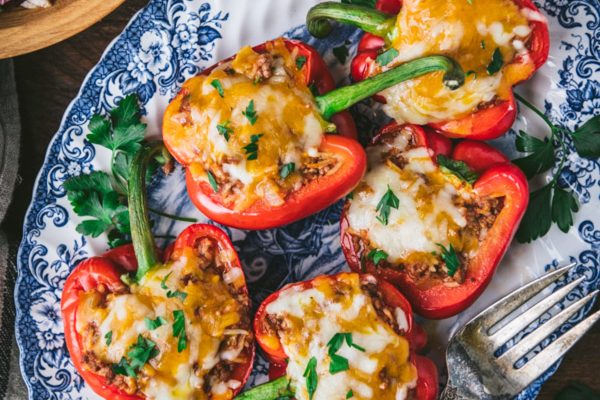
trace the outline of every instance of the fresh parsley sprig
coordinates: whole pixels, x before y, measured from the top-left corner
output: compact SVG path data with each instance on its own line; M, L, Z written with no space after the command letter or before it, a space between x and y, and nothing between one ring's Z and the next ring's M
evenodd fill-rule
M181 353L187 346L187 337L185 329L185 316L182 310L173 311L174 322L172 326L173 330L173 337L178 338L178 352Z
M460 267L461 265L460 261L456 252L454 248L451 243L447 248L441 244L436 245L442 250L440 257L445 262L447 270L448 276L453 277Z
M527 177L531 179L537 175L553 170L552 180L530 194L530 203L516 235L517 240L522 243L528 243L548 233L553 223L556 223L560 230L566 233L573 225L573 214L579 211L579 202L574 192L560 185L559 180L569 155L567 144L569 137L572 141L576 151L582 158L600 158L600 116L595 116L573 131L556 125L541 111L520 95L514 94L520 103L530 109L544 121L550 129L550 137L544 140L538 139L521 130L517 136L515 143L518 150L529 155L512 161L523 170Z
M122 357L119 363L113 365L112 369L115 374L123 375L133 377L137 377L137 374L149 360L157 356L159 353L156 343L149 339L145 338L140 334L137 339L137 343L133 344L130 348L126 358Z
M312 400L318 384L318 375L316 370L317 366L317 359L313 356L309 361L303 375L306 379L306 383L307 391L309 395L309 399Z
M127 203L129 168L134 155L144 142L146 125L141 122L140 109L137 95L131 94L122 99L115 109L111 110L108 116L97 114L93 115L88 126L90 133L85 137L89 142L106 148L111 151L111 161L110 172L96 171L70 178L64 184L68 199L72 206L75 213L81 217L90 217L79 224L76 229L80 233L87 236L96 237L108 231L109 245L113 247L130 242L130 225ZM175 216L151 209L154 214L188 222L196 222L195 219ZM159 163L163 164L170 161L169 153L164 153L160 157Z

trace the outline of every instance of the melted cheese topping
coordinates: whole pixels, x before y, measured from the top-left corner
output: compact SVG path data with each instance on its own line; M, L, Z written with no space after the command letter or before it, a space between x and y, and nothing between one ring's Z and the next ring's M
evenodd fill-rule
M478 245L478 241L462 235L461 229L467 225L466 207L457 205L457 199L469 200L475 196L471 187L454 176L441 171L432 159L432 151L424 147L409 148L409 134L403 133L397 136L393 143L372 147L368 150L369 162L369 170L350 201L347 217L351 230L367 238L373 248L384 250L388 255L388 261L397 264L403 262L426 262L430 264L437 263L439 257L431 253L440 251L438 244L446 246L452 244L457 251L474 251ZM387 226L376 219L379 215L378 204L389 188L399 199L399 209L391 208ZM402 156L406 163L403 169L385 158L384 154L392 148L402 150Z
M399 56L386 68L423 56L439 54L450 56L458 61L465 71L473 71L467 78L464 86L454 91L449 90L442 82L442 72L431 74L395 86L380 93L386 98L385 112L400 123L425 124L459 118L472 112L479 106L493 101L497 98L506 99L513 85L529 76L534 70L533 62L528 58L525 44L531 32L528 22L537 17L530 12L523 12L510 0L467 1L463 0L405 0L396 22L396 33L391 45L399 51ZM487 71L496 49L501 51L504 62L502 70L490 76ZM523 63L510 63L518 53L522 56Z
M150 271L139 285L131 287L131 294L108 295L105 306L99 306L100 296L96 291L83 294L77 315L77 330L86 338L85 331L90 324L96 325L98 333L88 351L92 351L102 361L115 364L125 357L140 335L155 342L159 353L145 364L138 375L149 379L137 379L138 389L149 399L231 399L234 391L242 382L230 380L214 387L210 396L204 392L203 385L210 370L223 360L244 362L243 348L220 350L221 344L231 335L249 335L248 330L230 329L239 322L244 308L229 292L228 283L237 290L244 285L243 277L238 274L227 274L225 280L211 269L200 270L198 256L190 249L186 249L178 260ZM185 317L186 348L178 353L177 337L173 336L174 310L182 310ZM146 326L145 318L153 319L163 317L166 323L152 331ZM176 297L168 298L167 291L178 290L187 294L184 300ZM224 263L236 255L223 252L218 255ZM112 341L108 346L104 336L112 331ZM168 290L161 287L163 279Z
M317 156L323 133L332 127L321 116L302 72L296 65L296 56L288 51L282 39L268 43L267 78L260 76L261 66L266 59L249 47L243 48L232 62L220 66L208 76L200 75L188 80L182 90L187 95L179 96L170 104L165 116L164 135L172 147L189 167L195 179L207 182L207 170L214 174L222 190L229 180L233 184L238 183L235 199L227 204L241 210L247 208L261 196L274 205L282 203L286 192L298 186L298 173L309 158ZM245 147L251 144L253 135L262 135L257 141L256 160L251 160ZM295 172L287 179L280 178L280 167L289 163L295 163ZM244 113L252 100L257 119L254 125ZM217 126L226 124L230 130L229 141ZM211 83L216 80L223 86L223 97Z
M416 385L416 371L409 359L409 344L406 338L399 335L379 317L368 294L362 290L359 274L341 274L335 281L330 277L315 278L313 289L304 289L295 287L282 291L281 295L267 307L266 312L284 318L284 329L277 331L288 359L287 373L295 386L295 398L299 400L309 399L304 373L311 358L316 357L318 382L313 399L344 399L351 389L355 399L400 400L407 398L408 391ZM336 354L348 359L349 369L335 374L329 372L330 358L327 343L338 333L351 333L353 342L363 348L364 352L344 344ZM406 327L406 316L401 309L395 309L399 327ZM389 385L383 386L380 374L384 374Z

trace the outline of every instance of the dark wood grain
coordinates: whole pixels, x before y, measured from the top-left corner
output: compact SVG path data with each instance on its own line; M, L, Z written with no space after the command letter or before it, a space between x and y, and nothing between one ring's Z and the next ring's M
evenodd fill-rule
M22 153L20 169L21 180L17 188L15 199L8 214L7 229L14 241L21 237L21 227L26 208L30 202L32 189L36 175L42 164L48 143L57 130L63 114L70 101L75 97L84 77L99 59L103 51L111 40L120 32L134 13L145 4L146 0L128 0L122 6L96 25L64 42L43 50L15 59L16 74L23 128L22 139ZM555 394L570 381L580 381L600 391L600 359L597 346L600 341L600 324L586 336L565 359L558 372L544 387L539 399L553 399Z

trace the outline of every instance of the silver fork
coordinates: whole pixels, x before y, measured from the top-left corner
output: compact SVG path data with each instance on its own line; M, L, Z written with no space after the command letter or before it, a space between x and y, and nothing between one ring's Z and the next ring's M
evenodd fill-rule
M572 281L537 303L495 331L492 328L539 293L565 275L576 264L571 264L554 271L530 283L492 305L474 318L456 333L449 343L446 355L449 379L446 388L441 396L442 400L458 399L463 400L471 399L486 400L509 399L521 392L555 363L600 319L600 310L589 316L549 345L523 365L514 366L520 360L588 303L599 292L596 290L568 306L531 332L516 344L497 357L495 354L508 342L561 300L585 278L582 276Z

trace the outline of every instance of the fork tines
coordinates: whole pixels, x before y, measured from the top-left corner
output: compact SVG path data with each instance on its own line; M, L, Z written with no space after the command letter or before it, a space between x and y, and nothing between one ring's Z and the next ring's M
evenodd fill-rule
M493 354L507 344L509 340L515 337L532 323L549 311L585 279L584 275L575 279L544 298L536 304L530 307L494 332L490 332L496 325L528 302L545 289L567 274L576 265L573 263L556 270L528 284L489 307L467 324L467 330L475 330L484 336L481 341L488 352ZM593 299L598 294L596 290L567 306L503 353L494 362L504 370L509 373L513 372L512 381L525 387L544 372L555 362L563 356L600 318L600 311L588 317L547 346L532 358L528 360L522 365L517 366L517 362L529 353Z

